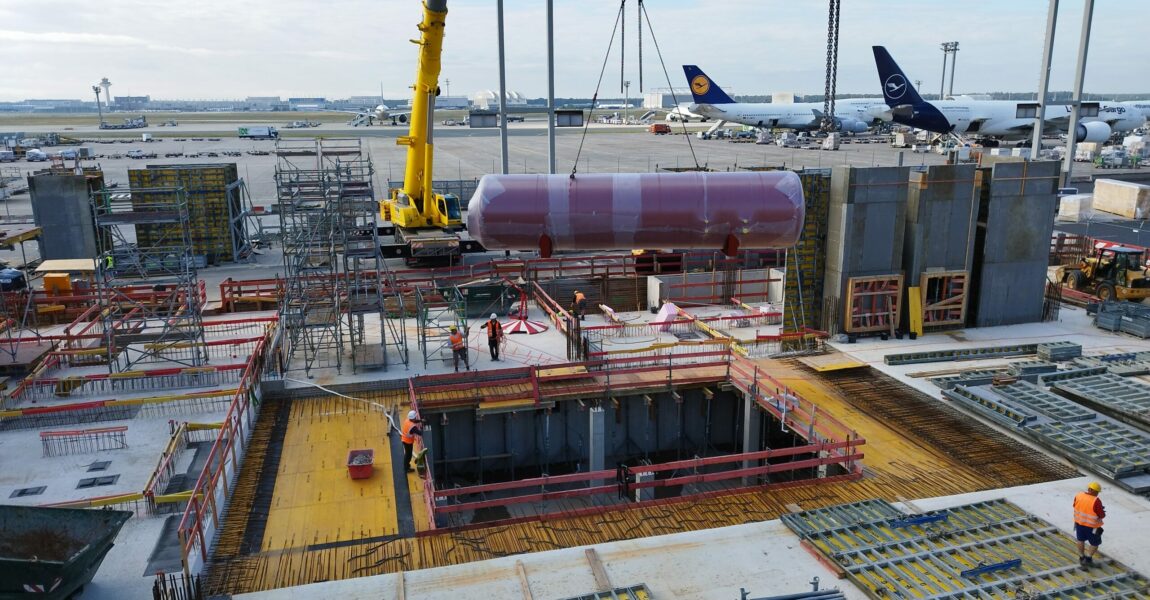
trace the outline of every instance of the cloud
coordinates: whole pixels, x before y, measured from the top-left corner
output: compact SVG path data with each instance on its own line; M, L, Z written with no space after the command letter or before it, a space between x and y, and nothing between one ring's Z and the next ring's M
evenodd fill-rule
M339 0L319 5L312 0L200 0L157 7L153 0L21 2L18 10L0 7L0 43L6 51L0 65L0 99L19 100L28 89L40 89L36 97L87 97L87 89L105 75L123 92L160 98L240 98L249 95L344 97L377 93L381 83L388 98L407 98L416 68L418 48L407 40L417 37L422 4L419 0ZM937 91L941 69L939 42L959 40L955 92L1036 89L1047 0L851 0L842 7L838 88L843 93L878 93L870 45L887 45L911 77L922 79L924 89ZM681 64L698 64L735 94L766 94L777 90L820 95L824 89L826 3L809 0L790 2L755 0L660 0L645 3L652 31L644 18L643 79L646 90L668 87L651 37L657 38L672 86L684 87ZM617 36L607 57L619 2L555 0L556 95L587 97L594 93L607 55L600 96L619 96L620 48ZM1088 92L1150 92L1150 64L1136 58L1142 35L1132 24L1150 20L1150 1L1121 4L1097 3L1087 79ZM452 95L498 88L495 2L491 0L449 0L441 79L449 80ZM547 90L545 8L541 0L505 0L507 86L534 98ZM1083 0L1062 0L1051 87L1062 90L1071 88ZM638 95L637 3L628 1L625 17L627 67L632 95Z
M158 43L144 39L127 35L71 32L37 32L6 30L0 30L0 41L28 44L45 44L75 46L96 46L124 48L129 47L136 47L148 50L179 53L202 56L217 55L220 51L207 48L184 47Z

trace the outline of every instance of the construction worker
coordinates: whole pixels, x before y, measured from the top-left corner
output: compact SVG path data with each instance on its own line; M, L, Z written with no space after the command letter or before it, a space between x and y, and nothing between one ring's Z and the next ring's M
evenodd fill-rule
M464 336L458 331L457 327L453 326L450 329L450 334L449 338L453 355L453 362L455 371L458 372L459 361L461 357L465 365L466 370L470 370L466 342Z
M1092 482L1087 486L1087 490L1076 495L1073 504L1076 539L1081 564L1086 567L1094 566L1093 557L1096 553L1101 543L1101 538L1103 531L1103 519L1105 515L1105 510L1098 496L1102 489L1098 482Z
M585 294L578 290L574 291L573 303L573 307L578 319L582 321L584 318L587 300Z
M489 321L480 327L487 329L490 355L493 361L499 361L499 346L503 336L503 331L502 326L497 319L497 314L491 313Z
M422 438L422 430L419 426L423 421L419 419L416 410L410 410L401 425L401 439L404 450L404 466L405 472L412 472L413 470L411 463L413 456L413 448L416 438Z
M114 256L110 254L105 256L104 263L105 270L107 274L112 275L114 272L115 263Z

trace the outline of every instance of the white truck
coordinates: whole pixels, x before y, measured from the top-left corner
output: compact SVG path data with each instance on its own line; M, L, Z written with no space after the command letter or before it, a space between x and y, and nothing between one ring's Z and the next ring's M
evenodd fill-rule
M266 126L248 126L246 127L239 127L237 131L237 136L241 139L257 139L274 140L279 138L278 130L274 127Z
M33 148L27 150L25 154L25 160L29 162L42 162L48 160L48 155L39 149Z

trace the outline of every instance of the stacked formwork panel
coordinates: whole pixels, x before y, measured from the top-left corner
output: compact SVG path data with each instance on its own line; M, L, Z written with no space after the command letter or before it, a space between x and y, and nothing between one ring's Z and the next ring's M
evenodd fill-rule
M909 310L918 310L925 330L964 326L967 303L967 275L971 267L977 211L975 176L976 167L972 165L936 165L910 171L903 252L903 266L908 286L917 286L922 301L920 306L911 306ZM906 329L908 319L904 319L902 325Z
M874 167L870 168L838 167L832 173L826 237L826 270L824 287L827 307L826 326L830 332L864 333L891 330L890 320L897 317L901 307L902 279L901 274L909 167ZM841 319L835 315L841 311Z
M988 168L980 168L976 175L976 185L980 187L977 223L972 269L973 280L968 290L973 299L971 321L978 327L1034 322L1042 320L1050 240L1058 204L1056 194L1060 172L1059 162L1054 161L1021 161L1017 162L999 162Z
M246 217L249 210L243 179L239 178L236 163L203 165L150 165L145 169L130 169L128 174L131 187L179 187L184 190L188 203L189 223L193 252L202 264L215 264L219 262L237 262L249 256L251 250L245 229ZM151 224L137 228L137 235L141 244L151 244L153 240L169 236L164 225Z
M809 169L798 172L803 186L806 218L798 243L787 251L784 291L785 314L783 325L784 332L797 332L805 328L820 329L824 327L824 277L826 265L828 222L831 182L831 173L829 169Z
M192 253L187 200L182 188L171 188L135 188L129 193L102 190L92 195L92 210L96 224L104 233L97 238L107 241L97 258L96 284L103 322L105 348L110 371L127 370L140 363L170 362L198 367L207 361L202 314L204 299ZM139 241L139 227L150 227L164 234L151 237L146 244ZM146 295L129 292L150 286L154 293Z

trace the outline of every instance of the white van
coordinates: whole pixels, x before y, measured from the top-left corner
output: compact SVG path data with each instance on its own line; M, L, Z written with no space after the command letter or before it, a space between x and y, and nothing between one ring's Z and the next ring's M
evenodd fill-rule
M32 148L27 150L25 156L25 160L29 162L40 162L48 160L48 155L39 149Z

